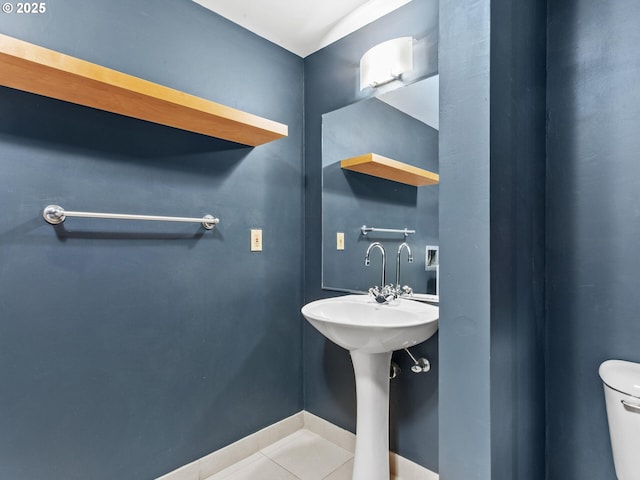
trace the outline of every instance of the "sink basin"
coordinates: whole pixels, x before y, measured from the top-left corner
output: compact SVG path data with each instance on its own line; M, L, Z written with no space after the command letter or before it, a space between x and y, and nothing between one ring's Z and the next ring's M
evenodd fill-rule
M326 337L343 348L349 350L353 365L356 383L357 412L356 427L356 442L352 480L390 480L389 457L389 373L392 351L407 348L424 341L433 335L438 329L439 308L431 305L405 299L399 299L387 305L380 304L368 295L347 295L340 297L324 299L309 303L302 308L302 313L309 322Z
M317 300L302 307L302 313L307 320L326 337L340 346L350 351L358 350L369 353L383 353L410 347L426 340L436 332L438 327L439 309L435 306L406 299L399 299L388 305L379 304L368 295L348 295L346 296Z

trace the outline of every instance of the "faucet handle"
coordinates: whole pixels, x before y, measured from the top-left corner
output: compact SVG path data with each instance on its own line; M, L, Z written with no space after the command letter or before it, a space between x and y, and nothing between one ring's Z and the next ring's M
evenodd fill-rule
M396 299L397 297L396 291L394 287L390 285L386 285L382 287L376 286L369 289L369 295L375 299L377 303L383 304L387 304Z

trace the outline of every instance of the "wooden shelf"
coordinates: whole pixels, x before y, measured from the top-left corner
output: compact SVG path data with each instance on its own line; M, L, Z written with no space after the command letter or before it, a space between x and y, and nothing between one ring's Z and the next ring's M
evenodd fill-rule
M341 168L351 170L370 175L414 186L420 186L437 184L439 181L439 175L435 173L419 168L373 153L367 154L347 159L341 161Z
M26 42L0 34L0 85L160 124L252 146L260 145L287 136L288 126L179 91Z

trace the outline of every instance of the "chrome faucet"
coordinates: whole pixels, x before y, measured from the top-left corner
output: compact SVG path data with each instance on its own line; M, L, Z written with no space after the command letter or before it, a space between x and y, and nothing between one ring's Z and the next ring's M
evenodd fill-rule
M370 255L373 250L377 248L381 251L382 261L382 267L381 280L380 287L384 287L386 283L386 254L385 250L383 246L380 242L373 242L368 246L365 256L365 260L364 262L365 266L370 266Z
M391 285L386 285L386 254L383 245L379 242L372 242L366 250L364 265L366 266L370 266L370 254L375 249L381 250L382 260L381 285L375 286L369 289L369 294L375 299L377 303L383 304L387 304L396 298L395 288Z
M402 287L400 281L400 260L402 251L406 249L408 253L408 263L413 263L413 257L411 249L409 245L404 241L398 248L396 262L396 282L395 287L397 295L406 294L412 294L413 292L411 288L407 286Z

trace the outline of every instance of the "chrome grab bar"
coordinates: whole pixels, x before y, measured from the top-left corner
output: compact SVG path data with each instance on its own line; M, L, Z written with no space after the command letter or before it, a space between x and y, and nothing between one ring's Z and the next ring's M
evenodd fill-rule
M625 408L627 408L640 412L640 404L634 404L630 403L625 400L621 400L622 405L623 404Z
M219 223L219 219L207 214L201 218L185 217L154 216L150 215L138 215L91 212L66 211L61 207L57 205L48 205L43 212L43 217L49 224L56 225L62 223L66 217L98 218L107 219L136 220L157 221L178 222L201 223L204 228L210 230L214 228Z

